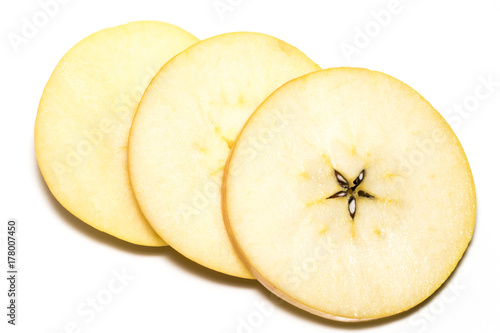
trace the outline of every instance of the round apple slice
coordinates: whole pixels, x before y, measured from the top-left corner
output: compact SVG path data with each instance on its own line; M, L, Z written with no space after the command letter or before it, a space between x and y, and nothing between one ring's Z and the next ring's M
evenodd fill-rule
M176 56L163 67L144 94L131 129L129 149L129 166L133 188L140 206L146 217L158 234L171 246L185 256L200 264L217 271L236 276L247 278L253 278L235 252L226 233L222 218L220 192L223 171L230 149L240 130L250 115L261 102L278 87L292 79L320 68L297 49L271 36L255 33L240 32L216 36L200 42Z
M449 276L462 256L473 234L476 204L473 178L464 152L452 129L432 106L410 87L387 75L363 69L340 68L316 72L291 81L274 92L255 112L246 124L234 146L225 171L222 190L224 219L229 234L238 252L255 277L273 292L298 307L325 318L348 321L369 320L397 314L418 304L431 295ZM283 115L278 122L277 114Z
M197 42L197 38L180 28L166 23L149 21L131 23L99 31L81 41L64 56L55 69L46 86L40 102L35 128L35 146L38 163L43 176L51 192L62 205L81 220L102 231L132 243L153 246L165 246L165 242L151 228L141 212L133 194L128 174L127 153L128 134L139 101L145 89L159 69L172 57L189 46Z

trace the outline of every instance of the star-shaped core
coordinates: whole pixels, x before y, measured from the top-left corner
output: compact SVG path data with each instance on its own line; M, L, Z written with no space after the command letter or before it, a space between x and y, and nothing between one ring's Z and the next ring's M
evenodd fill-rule
M350 186L350 184L342 174L336 170L333 170L337 181L342 188L342 190L334 194L327 198L328 199L338 198L345 197L349 197L347 202L348 204L348 210L352 219L356 215L357 204L356 197L363 197L373 199L374 196L362 190L359 190L358 187L362 182L365 177L365 170L362 170L358 176L353 182L353 186Z

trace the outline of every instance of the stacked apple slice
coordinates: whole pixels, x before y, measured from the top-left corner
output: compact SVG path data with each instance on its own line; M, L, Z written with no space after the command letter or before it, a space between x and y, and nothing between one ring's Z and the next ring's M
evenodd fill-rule
M133 187L140 206L146 217L156 231L168 244L187 257L205 266L224 273L247 278L252 277L231 246L222 218L220 189L224 167L231 148L239 132L255 108L278 87L292 79L320 68L297 49L271 36L253 33L231 33L207 39L189 48L167 63L153 80L143 97L130 132L129 163Z
M50 190L60 203L73 214L93 227L130 242L143 245L156 246L165 245L164 241L154 232L145 219L136 202L129 180L127 160L127 146L130 127L139 102L144 91L153 77L165 62L187 47L197 42L197 38L178 27L163 22L146 21L131 23L100 31L86 38L73 47L61 60L48 81L39 105L35 128L35 146L38 163L43 176Z
M179 28L158 22L138 22L98 32L75 46L59 63L44 91L36 123L36 150L40 168L51 191L66 208L94 227L133 243L156 246L168 244L185 256L209 268L238 277L255 278L280 297L305 310L330 319L352 321L376 319L404 311L427 299L447 278L458 263L472 236L475 218L475 192L471 171L460 143L447 123L432 106L410 87L385 74L354 68L321 69L298 49L269 35L245 32L224 34L201 41Z
M411 308L429 297L449 276L457 264L472 237L475 219L475 192L471 171L462 147L450 127L433 107L411 88L387 75L362 69L340 68L316 72L288 83L275 92L255 111L237 140L226 168L223 185L223 208L226 226L240 255L255 277L271 290L299 307L327 318L341 320L365 320L389 316ZM277 111L287 115L286 120L261 146L257 154L249 154L248 148L254 138L271 129ZM402 160L412 159L420 158L410 174Z

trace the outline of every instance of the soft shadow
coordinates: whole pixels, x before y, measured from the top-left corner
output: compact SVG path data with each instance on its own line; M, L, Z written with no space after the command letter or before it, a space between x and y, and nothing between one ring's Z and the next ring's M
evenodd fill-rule
M335 321L319 317L296 307L280 299L271 292L262 286L259 290L260 293L277 307L293 315L322 326L334 328L338 328L350 330L359 330L372 328L386 325L409 317L417 312L430 303L435 298L445 291L447 286L451 282L461 263L467 255L472 242L472 240L462 258L455 269L445 282L428 298L423 302L416 306L402 313L387 317L370 321L360 322L354 322L350 323Z
M99 243L107 245L128 253L139 255L165 255L166 247L150 247L133 244L119 239L106 233L100 231L90 226L72 214L61 205L55 198L50 191L42 176L38 166L36 166L36 170L39 182L46 195L47 200L60 219L79 232Z
M214 283L222 284L235 287L248 288L253 288L258 289L260 285L257 280L240 278L224 274L205 267L194 262L186 258L172 248L168 246L166 253L170 263L171 262L179 268L202 279L204 279Z
M151 247L132 244L100 231L90 226L72 214L59 203L52 194L47 186L37 165L35 165L38 181L46 196L47 200L60 219L79 232L83 234L87 237L97 242L131 254L139 255L162 256L166 258L178 268L184 271L211 282L237 287L250 288L256 288L259 283L255 280L251 280L234 277L214 271L198 264L186 258L169 246L161 247Z
M69 225L78 231L97 242L103 244L107 245L128 253L139 255L147 255L164 256L177 267L200 278L211 282L235 287L248 288L253 288L259 291L260 294L281 309L303 319L323 326L353 330L366 329L385 325L409 317L424 307L436 297L440 295L450 282L458 269L461 263L468 254L470 248L474 240L474 236L462 258L455 269L442 286L432 295L423 302L408 311L399 314L384 318L365 322L353 323L346 323L325 319L309 313L294 306L280 299L260 284L255 280L244 279L231 276L211 270L192 261L186 258L170 247L150 247L133 244L119 239L98 230L88 225L73 215L62 206L54 197L48 188L37 166L36 169L40 185L44 190L49 202L60 218Z

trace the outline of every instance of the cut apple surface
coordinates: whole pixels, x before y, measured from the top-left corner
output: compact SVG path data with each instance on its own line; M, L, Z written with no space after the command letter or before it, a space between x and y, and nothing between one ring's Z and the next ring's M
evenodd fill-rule
M129 148L129 162L132 185L140 206L146 217L158 234L171 246L185 256L211 269L231 275L248 278L252 277L233 249L225 230L222 218L220 192L223 170L233 142L247 119L260 103L278 87L293 78L318 70L318 66L297 49L279 39L263 34L242 32L225 34L207 39L189 48L175 57L163 67L144 94L131 129Z
M234 146L225 171L222 189L224 220L230 236L238 252L254 276L272 291L294 305L317 315L336 320L351 321L375 319L396 314L415 306L430 296L451 274L470 242L474 229L476 205L473 179L465 153L451 128L434 108L409 86L385 74L357 68L339 68L315 72L285 84L261 104L246 124Z
M132 243L154 246L162 246L166 243L155 233L142 214L133 194L128 174L127 151L129 130L139 101L144 91L157 71L173 56L199 40L182 29L166 23L149 21L131 23L100 31L84 39L71 49L58 64L45 87L38 111L35 128L35 147L40 170L51 192L62 205L81 220L102 231Z

